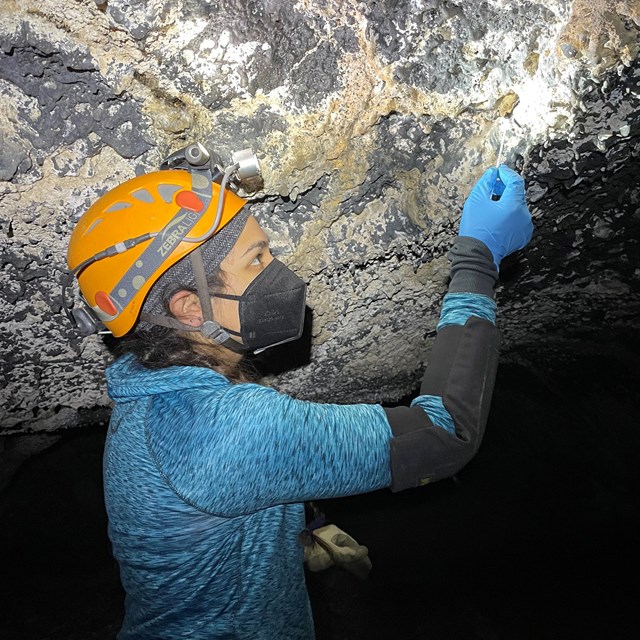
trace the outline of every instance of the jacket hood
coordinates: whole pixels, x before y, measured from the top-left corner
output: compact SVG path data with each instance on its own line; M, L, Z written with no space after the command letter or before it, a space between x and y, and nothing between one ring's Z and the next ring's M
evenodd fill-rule
M232 384L228 379L213 370L202 367L174 366L156 370L148 368L139 363L133 355L129 354L122 357L106 369L106 373L108 393L113 400L120 400L133 399L164 393L201 387L211 389L218 387L222 389Z

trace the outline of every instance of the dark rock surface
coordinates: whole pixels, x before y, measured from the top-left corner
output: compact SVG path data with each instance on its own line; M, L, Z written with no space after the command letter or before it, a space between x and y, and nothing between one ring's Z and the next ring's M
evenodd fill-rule
M124 158L133 158L141 155L151 147L144 134L147 124L136 101L126 94L116 95L103 78L88 54L80 51L63 52L37 36L25 23L17 39L0 38L0 78L17 88L30 100L17 112L23 126L18 133L34 147L36 160L40 165L45 157L58 149L80 141L85 145L83 156L93 155L106 143ZM63 165L57 167L58 175L63 176L71 170Z
M618 1L614 12L599 12L581 0L501 4L471 1L281 2L275 0L143 2L128 0L71 3L63 13L53 0L8 4L0 9L0 130L6 142L0 151L0 236L2 256L0 279L2 434L53 432L83 424L85 412L109 413L102 368L111 358L100 339L76 337L61 311L65 248L76 221L97 196L138 172L154 169L165 154L198 137L222 155L250 145L258 151L264 170L265 190L255 195L251 206L282 258L308 281L312 318L310 363L265 380L287 392L314 400L393 401L413 389L427 360L447 276L446 252L455 234L463 200L482 169L494 163L505 130L505 159L524 174L536 221L535 242L511 267L504 265L500 302L506 352L540 340L563 340L575 328L634 327L638 306L638 250L639 14L634 3Z

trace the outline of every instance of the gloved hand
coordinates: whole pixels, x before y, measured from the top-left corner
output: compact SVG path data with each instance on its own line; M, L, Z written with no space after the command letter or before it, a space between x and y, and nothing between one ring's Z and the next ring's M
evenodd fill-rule
M460 224L459 235L473 237L483 242L491 251L497 268L505 256L525 247L532 237L533 225L525 197L524 180L520 175L510 168L503 164L498 168L493 167L487 170L474 186L464 205ZM499 196L497 200L492 199L492 195Z

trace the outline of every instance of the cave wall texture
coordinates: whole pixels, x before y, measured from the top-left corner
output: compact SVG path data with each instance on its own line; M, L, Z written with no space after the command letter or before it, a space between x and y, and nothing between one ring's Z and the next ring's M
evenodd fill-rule
M2 434L42 436L106 416L109 409L102 369L110 357L100 338L78 339L61 312L61 290L67 241L76 221L97 196L140 171L154 170L165 155L197 139L228 159L231 151L253 146L262 161L265 189L253 197L253 211L270 235L276 252L308 282L313 319L311 364L266 379L279 388L304 398L336 402L396 400L414 388L425 365L447 280L446 251L457 229L462 203L472 184L495 159L504 130L506 160L524 174L537 232L528 250L504 267L498 296L505 357L517 357L540 344L589 338L590 332L634 329L639 309L640 2L636 0L371 0L69 0L3 0L0 7L0 181Z

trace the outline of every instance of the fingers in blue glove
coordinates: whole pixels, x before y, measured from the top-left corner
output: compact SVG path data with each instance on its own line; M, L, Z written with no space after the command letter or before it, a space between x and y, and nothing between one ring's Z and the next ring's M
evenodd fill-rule
M499 176L503 182L507 185L513 183L519 183L523 184L524 180L521 175L511 168L505 164L501 164L498 170Z
M521 193L524 194L524 179L515 171L506 165L505 164L501 164L497 171L497 173L492 190L492 200L499 200L507 189L511 192Z
M492 167L487 169L474 186L469 196L479 199L484 198L482 197L490 198L494 184L498 175L498 170L496 167Z

